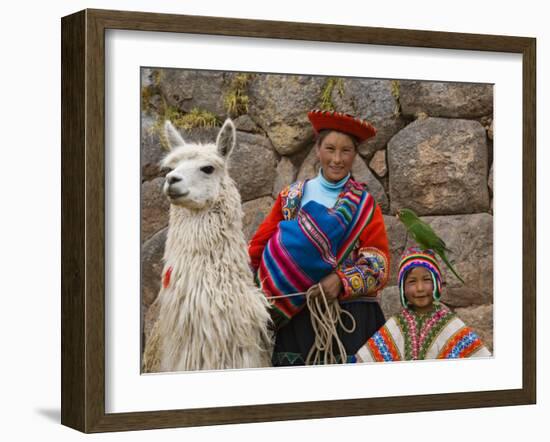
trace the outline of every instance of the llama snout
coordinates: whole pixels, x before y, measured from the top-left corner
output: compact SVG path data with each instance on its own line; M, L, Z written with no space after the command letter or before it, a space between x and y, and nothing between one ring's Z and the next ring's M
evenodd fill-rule
M167 181L169 185L170 185L181 182L182 181L182 177L180 175L176 174L169 174L167 177Z
M166 176L166 180L164 186L164 192L169 198L174 199L186 197L190 192L185 183L182 175L177 173L172 172Z

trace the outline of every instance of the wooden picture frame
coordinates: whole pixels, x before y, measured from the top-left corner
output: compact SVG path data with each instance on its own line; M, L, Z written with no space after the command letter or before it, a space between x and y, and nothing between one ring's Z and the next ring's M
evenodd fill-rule
M317 418L529 404L536 402L536 72L536 42L534 38L329 25L98 10L84 10L62 19L62 363L62 424L86 432L97 432ZM521 54L523 71L523 165L523 260L522 387L517 389L405 396L171 410L124 413L106 413L105 406L105 77L105 33L107 29L133 30L344 43L499 52Z

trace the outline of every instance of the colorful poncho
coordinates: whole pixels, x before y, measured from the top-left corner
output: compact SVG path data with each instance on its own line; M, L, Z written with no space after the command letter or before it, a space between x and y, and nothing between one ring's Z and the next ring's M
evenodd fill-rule
M437 305L431 313L423 315L419 315L408 309L403 309L400 314L391 317L381 329L376 332L356 354L356 362L385 362L407 360L438 359L482 357L489 357L491 354L474 331L463 323L458 316L442 305Z
M269 298L285 295L305 292L324 277L334 271L352 249L356 241L373 216L375 205L374 199L361 185L356 184L348 187L345 193L339 199L334 208L327 208L314 201L308 202L299 210L295 219L280 222L277 231L268 242L263 252L257 275L257 280L265 295ZM273 308L279 312L282 318L290 319L304 307L306 300L305 295L272 299Z

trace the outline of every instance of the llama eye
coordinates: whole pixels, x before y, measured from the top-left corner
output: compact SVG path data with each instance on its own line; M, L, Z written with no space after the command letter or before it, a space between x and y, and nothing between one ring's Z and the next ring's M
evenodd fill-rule
M208 174L212 174L214 171L214 167L212 166L205 166L200 169L200 170L205 173Z

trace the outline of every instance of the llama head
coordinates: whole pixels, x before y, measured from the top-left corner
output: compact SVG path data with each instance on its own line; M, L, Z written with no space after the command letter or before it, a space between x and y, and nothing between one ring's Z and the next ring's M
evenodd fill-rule
M162 162L162 166L171 170L166 176L163 191L169 199L171 204L195 210L205 209L218 200L222 185L227 176L227 160L236 142L236 130L232 121L227 119L218 133L216 143L203 144L186 142L169 121L165 123L165 134L171 150Z

